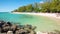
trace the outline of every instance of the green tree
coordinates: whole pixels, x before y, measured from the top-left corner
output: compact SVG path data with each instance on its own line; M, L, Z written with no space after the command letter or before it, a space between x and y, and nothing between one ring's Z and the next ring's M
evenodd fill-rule
M60 0L45 0L45 2L43 3L39 3L41 4L37 3L31 4L24 6L17 8L19 9L14 10L14 12L42 12L55 13L60 13Z
M44 12L50 12L50 3L46 2L46 3L40 5L41 7L41 11Z
M60 0L51 0L51 2L47 2L40 5L41 7L42 12L53 12L51 13L55 12L54 13L60 12Z
M33 11L33 7L32 4L30 4L26 6L26 12L32 12Z
M25 6L21 6L23 7L19 7L18 10L17 8L18 12L25 12L26 11L26 7Z
M40 12L39 5L39 3L35 3L34 6L34 12Z

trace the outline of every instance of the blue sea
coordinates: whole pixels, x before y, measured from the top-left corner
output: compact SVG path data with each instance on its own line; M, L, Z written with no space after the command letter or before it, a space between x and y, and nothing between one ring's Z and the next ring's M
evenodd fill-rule
M60 23L55 19L50 18L42 16L39 16L35 15L37 16L33 15L21 14L15 14L7 12L0 12L0 20L2 20L8 22L8 21L15 24L30 24L37 27L36 30L37 31L43 31L44 32L49 31L47 32L55 30L60 30Z
M26 23L30 21L33 21L34 17L34 16L22 14L14 14L7 12L0 12L0 20L9 21L9 22L18 23L22 23L20 24L25 23ZM33 19L32 20L32 18L33 18Z

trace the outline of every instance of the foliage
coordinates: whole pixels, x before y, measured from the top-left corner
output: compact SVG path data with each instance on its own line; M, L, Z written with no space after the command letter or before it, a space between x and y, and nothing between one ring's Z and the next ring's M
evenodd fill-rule
M33 11L33 8L31 3L30 5L26 6L26 11L29 12Z
M18 9L14 10L14 12L42 12L55 13L60 13L60 0L46 0L46 2L42 3L38 3L30 4L26 6L19 7Z
M60 0L51 0L51 2L47 2L40 5L41 6L42 12L46 12L53 13L59 13L60 11Z
M19 7L17 12L25 12L26 9L25 6L21 6L23 7Z

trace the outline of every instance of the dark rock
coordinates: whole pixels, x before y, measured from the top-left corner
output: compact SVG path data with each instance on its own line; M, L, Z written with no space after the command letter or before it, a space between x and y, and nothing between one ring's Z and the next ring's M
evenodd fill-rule
M26 24L25 27L25 28L32 29L32 25L30 25Z
M3 26L5 22L4 21L0 21L0 28L2 28L2 24Z
M12 24L11 29L13 32L14 34L17 29L17 26L15 25L13 25Z
M20 30L17 30L15 34L28 34L26 30L22 29L18 29Z
M6 23L10 26L11 26L13 25L9 22Z
M34 27L31 25L26 24L28 25L16 25L9 22L0 21L0 32L3 33L9 33L10 34L10 32L14 34L36 34L36 32L34 31L36 27L34 25Z
M10 30L10 26L5 26L4 28L3 26L2 32L6 32Z

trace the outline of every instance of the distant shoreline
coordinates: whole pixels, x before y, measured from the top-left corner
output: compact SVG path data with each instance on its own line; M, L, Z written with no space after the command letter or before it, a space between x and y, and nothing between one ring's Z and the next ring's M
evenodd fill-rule
M60 19L60 12L59 14L57 13L35 13L31 12L33 13L25 12L14 12L11 14L26 14L33 15L37 15L44 16L51 17L55 18Z

